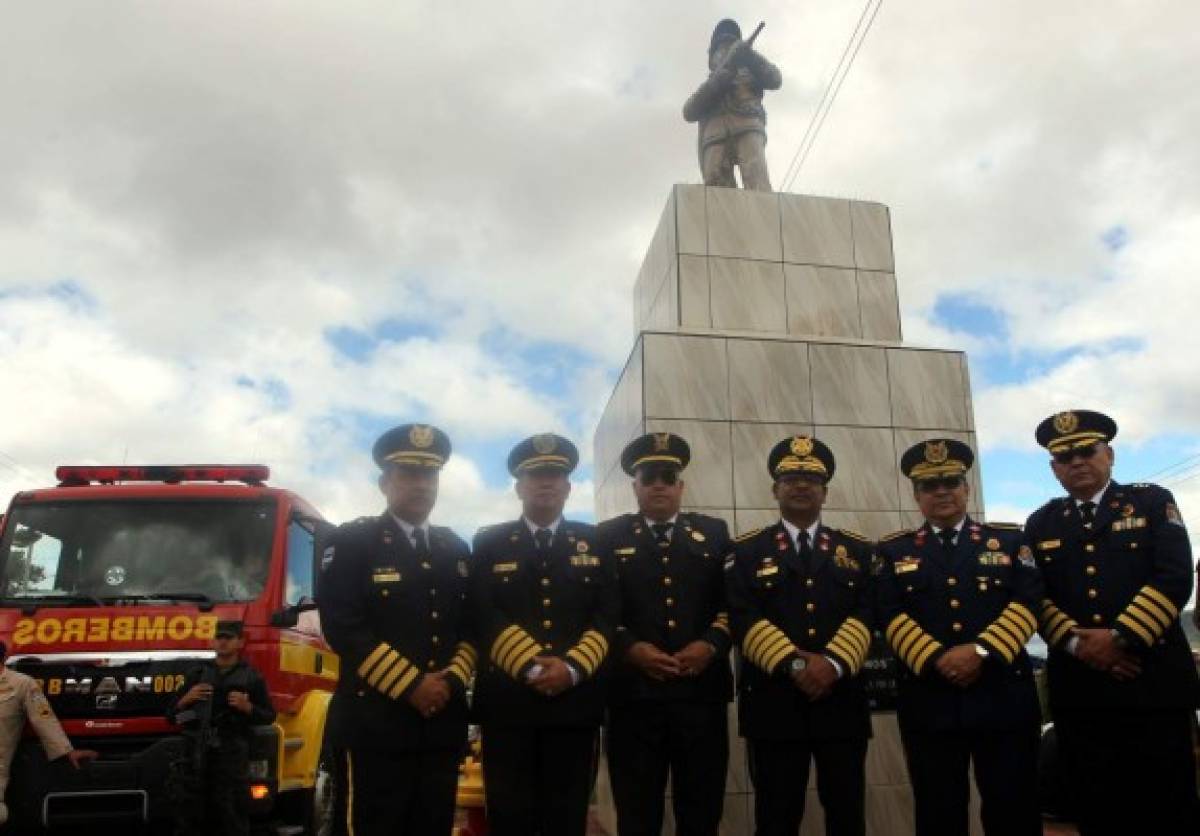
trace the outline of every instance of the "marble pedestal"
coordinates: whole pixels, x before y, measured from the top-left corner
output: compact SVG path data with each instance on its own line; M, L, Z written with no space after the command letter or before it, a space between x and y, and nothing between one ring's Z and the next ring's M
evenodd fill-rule
M795 433L813 434L831 446L838 462L822 518L827 524L855 529L873 538L920 521L908 481L899 471L898 458L908 446L931 435L954 437L976 447L969 377L964 353L905 344L902 339L888 208L878 203L678 184L673 188L642 265L634 290L635 332L632 350L600 421L594 439L597 519L637 509L628 478L618 466L626 442L645 432L674 431L689 440L693 457L686 474L685 508L724 518L737 534L777 520L766 463L769 450L778 440ZM912 833L911 802L893 715L879 714L868 764L868 827L871 834ZM752 802L743 746L733 733L724 833L752 832ZM972 470L971 514L983 517L978 465ZM823 833L814 793L803 833Z

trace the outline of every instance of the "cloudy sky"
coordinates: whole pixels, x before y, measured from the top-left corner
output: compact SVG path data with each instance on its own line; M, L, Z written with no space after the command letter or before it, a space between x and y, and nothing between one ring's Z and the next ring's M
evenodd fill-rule
M681 121L680 105L703 76L708 32L722 15L768 24L758 46L784 70L784 89L770 96L770 165L780 179L862 9L860 0L809 2L307 2L6 3L0 38L0 493L49 483L58 462L261 461L336 521L379 509L368 446L381 429L406 420L433 421L451 433L458 451L445 473L439 518L464 532L517 513L503 461L511 444L529 432L552 429L578 439L585 458L572 502L576 516L591 515L591 433L632 342L631 285L672 182L696 182L693 127ZM793 191L877 200L891 206L905 338L969 351L990 516L1019 519L1056 490L1031 430L1044 415L1071 405L1103 408L1119 420L1118 479L1154 478L1176 489L1184 513L1200 519L1200 337L1200 141L1200 12L1193 2L1008 2L886 1Z

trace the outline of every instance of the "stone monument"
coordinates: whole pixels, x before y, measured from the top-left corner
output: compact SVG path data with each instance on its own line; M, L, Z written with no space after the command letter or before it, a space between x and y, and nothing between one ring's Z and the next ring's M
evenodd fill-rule
M794 433L813 434L831 447L838 461L822 520L828 525L852 528L873 538L921 522L908 481L898 470L898 455L916 441L936 434L977 446L966 358L962 352L910 345L902 341L889 209L873 202L694 185L676 185L671 191L634 287L635 331L632 350L599 423L594 440L597 519L636 510L633 493L618 460L624 444L644 432L671 431L686 437L694 454L687 472L685 508L723 517L738 534L778 519L765 461L777 440ZM912 832L912 806L894 715L878 713L868 757L867 832L877 835ZM751 833L752 801L744 751L734 720L723 834ZM821 809L812 787L803 834L823 833ZM971 470L971 515L983 518L978 466Z

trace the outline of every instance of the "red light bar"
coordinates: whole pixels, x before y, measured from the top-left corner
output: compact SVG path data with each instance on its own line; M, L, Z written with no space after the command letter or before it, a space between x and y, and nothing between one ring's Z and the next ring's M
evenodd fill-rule
M270 474L268 465L167 465L162 466L59 466L56 470L56 476L62 486L83 485L94 482L111 484L117 482L142 481L171 483L201 481L213 481L218 482L235 481L257 486L267 480Z

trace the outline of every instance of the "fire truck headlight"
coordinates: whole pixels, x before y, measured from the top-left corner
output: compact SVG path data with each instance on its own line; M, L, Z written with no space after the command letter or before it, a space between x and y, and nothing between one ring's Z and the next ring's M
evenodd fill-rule
M259 801L266 799L269 795L270 791L268 786L264 784L251 784L250 789L250 795L252 800Z

